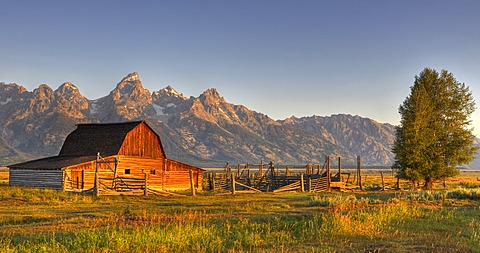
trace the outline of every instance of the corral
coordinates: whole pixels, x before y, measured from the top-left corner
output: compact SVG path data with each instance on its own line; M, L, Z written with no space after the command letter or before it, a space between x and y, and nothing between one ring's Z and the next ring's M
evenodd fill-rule
M315 192L328 191L333 188L340 189L345 187L350 177L351 173L342 171L341 156L325 156L325 164L314 163L303 165L290 165L276 166L272 161L267 164L263 163L263 161L258 164L237 164L237 168L232 168L228 163L223 171L209 172L208 177L208 186L209 190L226 190L232 192L233 194L243 192L274 192L297 191L306 192L304 191ZM360 179L360 157L357 157L357 173L356 177ZM331 167L331 160L338 161L336 169ZM349 176L343 181L344 176Z

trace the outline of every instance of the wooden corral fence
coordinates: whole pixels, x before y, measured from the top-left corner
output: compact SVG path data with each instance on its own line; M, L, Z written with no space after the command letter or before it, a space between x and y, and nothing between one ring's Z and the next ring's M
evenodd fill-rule
M243 192L268 192L303 191L315 192L328 191L334 188L343 188L350 177L350 172L342 172L340 156L326 156L324 164L315 163L304 165L291 165L275 166L274 162L254 164L247 163L245 164L237 164L236 168L232 168L228 163L222 172L209 172L207 176L208 184L208 189L214 191L221 190L233 192L233 194ZM338 161L337 173L332 173L331 162L332 158ZM342 175L348 175L347 180L345 182Z

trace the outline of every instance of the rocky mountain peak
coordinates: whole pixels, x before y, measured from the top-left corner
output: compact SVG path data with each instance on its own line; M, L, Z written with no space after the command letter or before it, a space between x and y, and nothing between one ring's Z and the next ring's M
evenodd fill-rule
M70 98L74 97L81 96L81 95L78 89L74 84L69 82L65 82L59 87L55 90L55 94L58 96L61 96L65 98Z
M140 80L138 73L135 72L130 74L125 77L118 83L116 89L112 90L111 95L113 95L113 100L119 101L118 100L130 99L139 100L137 99L147 100L151 101L151 97L150 93L147 89L143 88L142 83Z
M14 83L6 84L5 82L1 82L0 85L0 106L4 106L8 104L11 104L12 101L14 101L22 99L22 95L25 93L28 93L26 89L22 86L18 85Z
M298 118L292 115L292 116L284 120L279 120L276 122L282 122L284 124L295 124L298 119Z
M56 98L55 105L57 111L60 110L65 114L75 118L82 118L85 116L80 112L88 109L89 103L87 99L81 94L79 90L74 84L69 82L64 82L54 93Z
M34 89L33 94L37 97L43 98L45 97L51 99L49 98L53 98L54 90L46 84L41 84L38 88Z
M220 98L220 96L218 92L215 88L210 88L208 89L201 94L205 96L210 96L216 98Z
M0 97L8 92L15 92L21 94L19 93L27 92L27 91L24 87L19 85L15 83L10 83L8 84L4 82L0 82Z
M121 81L122 82L132 82L139 81L140 79L139 74L136 72L132 72L134 73L131 73L124 77Z
M205 105L213 105L226 102L224 98L220 96L220 95L218 92L215 88L211 88L209 89L208 89L201 94L199 98L201 102Z
M168 85L168 86L158 91L153 92L152 96L153 95L158 98L163 97L171 97L180 98L184 100L188 99L182 95L184 94L178 92L170 85Z
M152 96L149 90L143 87L138 73L136 72L129 74L125 77L117 84L116 88L111 91L109 95L90 102L89 108L90 114L95 116L100 121L112 122L139 119L143 115L149 113L144 113L147 107L151 107L152 101Z

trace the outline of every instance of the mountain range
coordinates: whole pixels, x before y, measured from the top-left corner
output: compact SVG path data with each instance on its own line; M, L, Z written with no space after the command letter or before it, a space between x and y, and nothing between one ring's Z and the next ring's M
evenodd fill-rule
M361 156L363 164L373 166L390 166L393 162L393 155L391 149L395 134L393 125L358 116L343 114L327 116L293 117L282 120L275 120L262 113L253 111L244 106L229 103L213 88L205 91L197 97L186 97L170 86L151 92L143 86L138 73L131 73L122 79L108 95L95 100L86 99L74 84L67 82L54 90L44 83L30 92L20 85L13 83L0 83L0 165L41 157L57 155L66 136L80 123L100 122L104 123L145 120L160 134L167 156L184 162L203 167L224 166L227 161L232 164L249 162L254 163L273 160L277 164L292 164L323 163L326 155L341 155L343 164L354 166L357 154Z

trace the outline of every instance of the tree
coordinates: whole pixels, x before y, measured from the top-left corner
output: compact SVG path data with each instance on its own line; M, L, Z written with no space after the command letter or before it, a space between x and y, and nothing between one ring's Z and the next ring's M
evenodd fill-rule
M458 174L457 166L467 164L473 160L477 150L473 145L475 136L474 136L470 118L475 109L475 102L468 86L457 81L452 74L445 70L440 73L433 69L425 68L415 79L409 95L399 108L401 119L400 125L396 127L396 137L393 147L395 158L394 167L399 169L397 177L406 179L416 182L424 181L425 187L432 189L434 181L447 179Z

